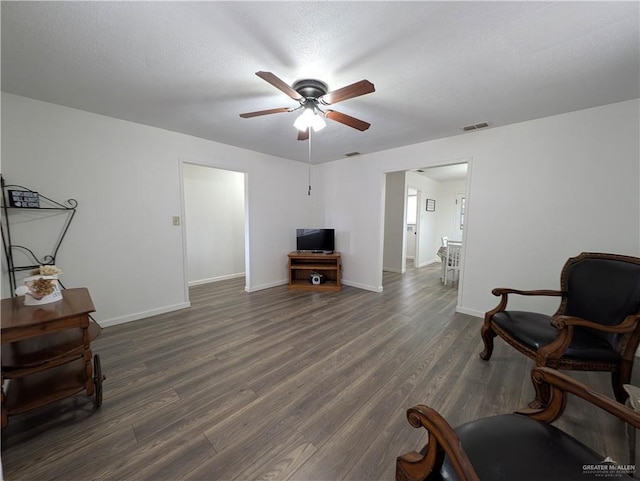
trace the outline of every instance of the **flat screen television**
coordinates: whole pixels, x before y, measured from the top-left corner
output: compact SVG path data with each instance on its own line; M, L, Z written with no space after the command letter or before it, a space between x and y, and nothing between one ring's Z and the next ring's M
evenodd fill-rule
M296 229L296 247L298 251L327 252L333 252L335 249L335 229Z

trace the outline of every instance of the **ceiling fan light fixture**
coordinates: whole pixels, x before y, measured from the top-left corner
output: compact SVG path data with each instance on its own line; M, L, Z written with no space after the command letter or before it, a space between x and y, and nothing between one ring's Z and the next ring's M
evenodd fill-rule
M315 108L311 107L312 108L305 108L303 113L298 117L294 123L294 127L301 131L305 131L309 128L312 128L316 132L327 126L323 118L315 113Z
M298 117L294 123L294 127L301 131L307 130L310 126L314 117L314 113L312 109L305 108L302 114Z
M319 114L317 114L313 117L311 126L315 132L317 132L321 130L325 127L326 127L326 123L322 116Z

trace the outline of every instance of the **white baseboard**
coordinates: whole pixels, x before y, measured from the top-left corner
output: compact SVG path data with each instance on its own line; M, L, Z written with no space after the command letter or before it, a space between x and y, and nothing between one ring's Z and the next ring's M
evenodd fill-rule
M134 321L153 316L183 309L190 307L190 302L185 302L151 310L111 319L99 321L100 326L103 328Z
M439 258L435 258L425 262L420 263L417 267L422 268L420 267L424 267L437 263L441 263L441 261Z
M457 312L480 318L480 319L484 319L484 312L474 310L458 306L456 306L456 312Z
M357 283L346 280L347 281L343 280L342 279L341 284L347 286L354 287L374 292L382 292L383 290L383 286L377 287Z
M261 290L288 284L288 279L275 282L252 287L245 287L245 292L255 292ZM382 292L383 288L381 287L376 288L372 286L360 284L349 281L342 280L340 284L347 286L354 287L375 292Z
M383 271L391 272L396 273L402 274L406 271L405 270L394 268L387 267L383 267Z
M248 287L250 286L245 286L245 291L251 293L249 292L254 292L270 288L288 284L288 279L277 281L270 283L256 286Z
M231 274L227 275L210 278L200 279L202 280L189 281L188 284L189 287L206 284L216 282L237 278L244 277L246 273L242 272L242 273Z

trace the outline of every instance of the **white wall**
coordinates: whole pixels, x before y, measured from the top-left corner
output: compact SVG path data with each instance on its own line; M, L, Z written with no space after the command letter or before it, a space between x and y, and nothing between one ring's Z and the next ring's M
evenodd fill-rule
M244 174L236 172L191 164L183 163L182 170L184 190L185 215L184 219L187 243L188 285L195 285L243 276L245 271L244 192Z
M384 200L385 204L384 219L384 239L383 262L383 269L387 271L401 273L405 272L406 268L405 251L406 200L407 192L405 182L405 172L394 172L386 174L385 185L385 193Z
M407 184L419 190L421 194L418 209L418 214L420 219L419 234L419 259L415 266L422 267L431 263L440 261L437 255L437 251L440 246L440 239L441 235L438 229L438 218L441 213L439 209L440 199L440 183L427 177L408 171L406 174ZM426 199L432 199L436 200L436 212L426 212Z
M97 311L94 317L105 326L188 306L182 226L172 226L172 216L183 215L179 164L184 161L247 173L247 230L249 236L247 290L255 290L287 282L286 254L295 248L295 227L307 224L311 211L311 200L306 194L308 170L305 164L261 154L185 135L2 93L2 172L7 182L24 185L55 199L75 198L79 201L78 211L58 255L57 263L63 271L61 278L66 287L89 287ZM4 281L2 297L9 296Z
M466 192L466 179L460 181L440 182L438 186L438 200L436 204L438 238L445 236L453 240L462 240L460 230L456 225L456 205L455 203L457 194Z
M384 173L452 163L471 158L472 164L467 201L467 225L465 255L458 307L459 311L480 315L495 305L496 299L489 293L493 287L508 286L523 288L558 288L560 269L567 258L583 251L598 251L640 256L640 143L639 100L633 100L537 120L465 134L377 153L363 155L320 165L317 175L323 179L324 217L331 219L348 233L349 242L340 249L345 250L344 269L345 283L380 291L382 248L376 239L382 239ZM529 300L524 300L516 307L527 307Z
M363 155L347 158L345 162L339 161L322 164L314 167L314 177L316 181L315 193L323 202L314 202L314 218L318 220L315 224L336 228L336 250L342 253L343 284L375 291L382 291L382 260L384 228L384 199L385 179L382 172L372 168L367 163L368 156ZM378 195L371 195L372 188Z

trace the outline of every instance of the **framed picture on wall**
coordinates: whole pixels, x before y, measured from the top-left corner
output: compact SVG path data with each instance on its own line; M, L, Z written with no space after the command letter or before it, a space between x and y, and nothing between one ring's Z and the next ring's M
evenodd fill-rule
M426 211L431 212L435 211L435 203L436 203L435 199L427 199L426 202Z

